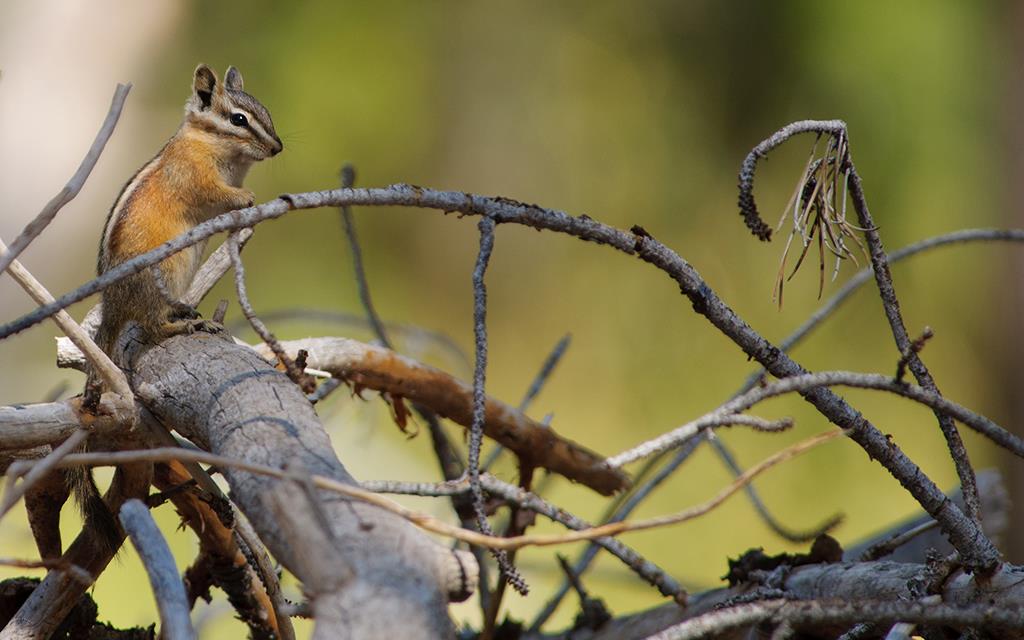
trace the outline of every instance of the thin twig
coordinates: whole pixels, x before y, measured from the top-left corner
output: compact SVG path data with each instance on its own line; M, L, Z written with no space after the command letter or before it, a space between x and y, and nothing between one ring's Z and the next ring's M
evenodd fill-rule
M898 361L896 373L893 379L898 382L902 382L909 362L913 354L918 354L924 347L928 340L932 338L934 334L930 327L925 327L921 335L912 341L907 352L902 355Z
M887 258L882 241L869 210L860 178L852 162L848 160L850 194L867 242L876 282L897 348L901 355L908 357L908 366L920 385L925 389L937 395L941 394L930 372L916 351L904 323ZM963 441L952 419L937 410L935 415L948 447L962 487L966 515L980 527L981 514L976 477Z
M473 507L480 532L493 537L493 532L485 511L483 490L480 483L480 454L482 443L487 400L485 387L487 360L486 304L487 297L486 286L484 278L493 247L495 223L491 218L485 216L479 220L480 243L479 252L472 276L474 305L474 319L475 365L473 384L472 423L470 429L470 436L467 467L473 498ZM500 550L493 550L493 554L503 577L522 595L528 595L529 588L521 575L508 559L508 555Z
M232 260L230 254L231 244L227 241L233 237L237 244L238 252L242 251L253 234L253 230L249 228L243 228L230 235L228 239L215 250L197 272L187 292L180 300L186 304L196 307L232 266Z
M860 556L861 561L872 561L880 559L892 553L901 546L912 540L912 539L937 527L938 523L933 520L929 520L908 530L898 533L867 548Z
M244 315L254 330L273 352L279 361L284 367L290 379L306 393L312 393L315 389L314 383L287 353L273 334L259 318L256 314L247 296L244 266L241 259L238 238L233 234L227 239L228 251L235 273L235 283L239 304Z
M94 167L112 134L121 114L126 99L131 88L131 83L117 85L106 116L91 146L76 171L63 188L44 207L7 248L0 248L0 273L6 270L22 252L50 223L61 209L77 196Z
M0 566L4 566L28 569L35 569L60 570L66 572L81 583L85 585L91 585L94 579L90 573L81 567L68 562L62 558L53 558L37 560L30 560L7 557L0 557Z
M353 214L349 205L340 206L342 220L352 257L354 273L360 300L373 333L383 346L389 349L394 349L385 324L380 317L373 304ZM413 408L427 424L431 437L431 442L445 479L452 480L463 474L465 470L464 464L443 427L437 414L421 403L413 402ZM346 163L341 169L341 185L343 189L351 189L354 185L356 174L354 166ZM454 508L467 527L470 523L467 505L453 504ZM463 353L456 346L456 352L464 357ZM487 599L483 589L481 594Z
M567 333L557 342L543 362L541 367L521 401L520 400L519 410L525 412L544 386L553 371L558 364L568 348L571 341L571 334Z
M238 540L248 548L249 552L247 558L251 560L255 569L272 604L282 640L295 640L295 632L290 620L284 610L287 602L282 592L279 578L272 559L247 518L240 511L237 507L233 507L234 530Z
M189 640L197 637L189 616L190 607L183 583L179 576L175 562L167 543L144 503L135 498L125 502L120 508L119 519L138 554L148 576L159 611L161 623L161 637L171 640Z
M818 133L822 131L845 130L846 124L840 120L824 121L807 120L788 125L754 147L743 162L739 176L739 184L740 188L739 203L740 210L746 224L753 234L763 241L771 240L772 229L761 219L753 197L753 182L758 160L795 135L808 132Z
M358 238L350 205L340 207L342 220L352 257L354 272L360 300L374 333L385 347L394 349L387 335L384 325L376 311L373 304L363 263L361 247ZM341 170L341 187L347 189L353 187L355 179L355 170L352 164L345 164Z
M307 399L314 405L323 400L340 387L344 386L344 381L338 378L331 377L320 384L311 394L307 394Z
M750 427L757 431L770 432L777 432L786 430L793 426L793 421L787 418L779 420L771 421L759 417L727 412L724 406L693 421L687 423L669 432L607 459L606 464L613 468L620 467L637 460L653 455L682 443L703 431L716 427L741 425Z
M813 528L800 531L792 529L784 525L774 517L751 484L744 488L748 498L763 521L778 535L785 540L796 543L806 542L814 539L822 534L830 531L842 522L843 517L842 513L833 515L820 524ZM739 476L743 471L736 461L730 450L711 430L706 433L706 438L735 477Z

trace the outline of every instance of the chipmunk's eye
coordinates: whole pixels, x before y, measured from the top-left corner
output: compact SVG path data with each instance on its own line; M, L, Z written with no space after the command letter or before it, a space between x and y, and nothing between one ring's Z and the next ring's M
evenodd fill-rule
M246 126L249 123L245 115L241 113L233 113L230 117L230 122L234 125L242 127Z

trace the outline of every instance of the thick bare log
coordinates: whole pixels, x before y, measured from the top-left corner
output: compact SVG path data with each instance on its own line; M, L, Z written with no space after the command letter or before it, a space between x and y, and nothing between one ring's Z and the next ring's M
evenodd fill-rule
M317 638L364 637L441 638L454 633L447 609L452 574L476 569L471 555L446 549L402 519L379 508L323 491L295 495L295 484L228 468L223 471L231 486L232 495L275 557L302 581L313 602ZM151 411L158 419L212 452L278 468L289 466L351 484L356 484L335 456L327 435L303 392L251 350L215 336L200 334L172 338L137 355L131 384L148 386ZM287 506L288 528L284 528L277 513L283 504ZM316 514L323 514L329 533Z

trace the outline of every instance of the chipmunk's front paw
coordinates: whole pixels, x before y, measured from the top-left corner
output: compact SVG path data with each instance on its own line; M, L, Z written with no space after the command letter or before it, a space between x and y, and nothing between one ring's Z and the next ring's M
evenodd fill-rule
M169 320L173 321L180 320L192 320L200 318L200 315L196 308L183 302L178 301L171 304L171 307L167 315Z
M219 322L212 320L200 319L188 321L192 324L192 331L189 332L199 331L215 335L222 334L226 332L224 325Z
M215 335L222 334L226 331L223 325L218 322L201 318L186 318L165 323L162 328L164 337L170 337L176 335L190 335L198 331Z

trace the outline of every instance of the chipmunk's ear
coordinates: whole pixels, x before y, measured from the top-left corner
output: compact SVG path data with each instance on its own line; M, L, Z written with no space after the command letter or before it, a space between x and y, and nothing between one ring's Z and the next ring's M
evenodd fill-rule
M235 91L242 91L244 82L242 75L235 66L229 66L225 74L224 83L225 88Z
M193 95L200 110L208 109L212 102L213 96L217 83L216 77L214 73L209 67L204 64L200 64L196 69L194 74L193 89Z

